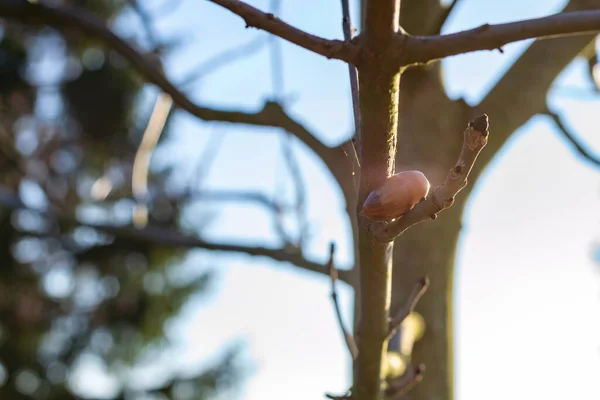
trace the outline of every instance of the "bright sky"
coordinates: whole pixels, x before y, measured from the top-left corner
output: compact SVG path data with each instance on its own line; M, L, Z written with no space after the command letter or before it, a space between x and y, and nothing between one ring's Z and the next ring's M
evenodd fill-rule
M477 185L465 215L457 261L456 342L457 399L600 399L600 281L590 257L592 243L600 238L600 173L574 154L547 118L536 117L514 135ZM330 304L328 280L265 259L196 251L186 266L191 272L213 267L220 272L212 293L192 301L170 331L179 348L162 363L183 371L200 368L231 341L243 340L252 373L238 395L243 400L322 399L325 392L342 393L350 386L349 359ZM294 192L281 156L282 132L244 126L199 124L193 117L180 112L169 149L155 159L175 155L190 172L211 135L226 135L205 187L211 188L261 189L270 194L283 184L290 195ZM328 143L339 143L352 131L347 67L283 42L285 88L290 112ZM226 10L205 1L183 0L177 11L161 20L157 27L167 38L185 33L187 47L170 58L166 68L172 80L182 79L194 66L222 51L251 41L265 33L245 28L243 21ZM341 195L317 158L298 142L294 147L308 185L309 217L314 230L306 255L324 261L329 240L338 243L338 264L350 263L349 225L344 216ZM271 94L269 54L266 49L210 75L190 92L194 100L203 104L256 111ZM445 60L444 73L450 95L474 102L481 98L527 45L523 43L505 47L505 53L485 52ZM600 138L594 130L600 98L564 88L585 88L584 63L576 62L565 72L550 97L579 135L600 154ZM560 10L565 0L506 0L502 2L463 0L445 29L450 32L477 25L545 15ZM212 206L203 207L203 213L220 212L206 235L212 239L271 245L277 244L268 214L256 206ZM330 38L341 38L341 15L339 1L283 0L280 17L304 30ZM351 319L351 293L341 287L346 321ZM268 11L269 0L249 2ZM148 2L152 11L164 1ZM355 19L357 1L352 2ZM491 114L491 141L494 132Z

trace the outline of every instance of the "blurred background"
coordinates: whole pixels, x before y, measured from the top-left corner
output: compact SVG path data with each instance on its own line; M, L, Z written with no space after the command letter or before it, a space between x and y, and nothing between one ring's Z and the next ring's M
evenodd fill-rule
M113 50L79 31L27 25L9 18L0 20L0 285L0 399L249 399L322 399L325 392L344 393L351 383L351 365L330 300L328 276L269 257L248 255L247 248L280 249L322 267L327 262L329 243L336 243L335 262L342 271L354 263L353 234L342 191L320 158L304 143L279 128L201 120L175 107ZM455 263L454 319L455 397L460 400L517 398L596 399L600 397L600 162L600 138L597 127L600 93L594 50L591 57L576 57L552 84L547 100L589 156L583 157L550 116L536 115L514 133L477 180L466 202ZM160 63L167 77L196 103L208 108L254 113L273 100L327 146L334 148L354 134L347 65L323 58L254 29L245 29L242 19L209 2L189 0L61 0L52 4L69 4L96 14L117 34ZM505 46L504 52L481 52L443 60L440 71L448 98L478 104L532 41ZM444 34L488 23L542 16L562 10L565 0L495 1L459 0L441 28ZM296 26L325 38L342 38L340 3L335 1L259 0L247 2ZM132 223L162 232L177 232L203 240L191 249L126 229ZM353 290L341 282L338 288L345 321L352 323ZM358 21L360 2L351 0L352 17ZM520 87L514 96L527 96L527 87ZM495 115L489 115L493 142ZM539 79L533 69L528 80Z

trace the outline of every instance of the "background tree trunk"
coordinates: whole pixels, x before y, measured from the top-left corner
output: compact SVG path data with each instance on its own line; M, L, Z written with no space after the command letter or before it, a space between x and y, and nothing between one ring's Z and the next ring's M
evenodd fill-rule
M453 206L439 215L435 223L423 223L413 227L396 240L394 246L392 285L392 309L405 302L416 281L424 276L430 276L430 287L415 309L425 320L425 334L416 344L411 358L415 364L426 364L425 379L405 396L410 400L452 400L454 395L453 318L453 289L456 246L460 235L463 210L470 193L482 171L510 136L533 116L545 110L547 92L556 77L595 37L590 35L570 37L533 43L499 81L478 106L471 107L461 100L453 101L446 95L441 77L441 66L439 62L432 65L407 70L401 75L400 106L396 170L417 169L425 173L433 187L442 183L448 171L454 164L462 142L462 132L470 119L483 112L489 114L493 138L482 152L470 176L469 183L458 196ZM402 0L401 25L409 34L437 34L444 17L444 11L438 0ZM599 8L599 0L571 0L562 11L571 11ZM399 350L399 336L390 342L389 351ZM531 71L535 71L536 81L531 80Z
M452 328L453 267L456 244L460 233L462 210L469 185L460 195L452 207L440 214L435 223L423 223L413 227L395 241L392 307L405 302L416 281L423 276L430 276L430 286L427 293L420 301L417 310L424 317L426 325L425 334L415 347L413 355L414 364L424 363L426 367L426 379L422 385L417 385L406 397L412 399L451 399L453 377L451 352ZM442 183L448 171L454 164L462 143L462 133L470 116L470 109L461 101L451 101L445 94L439 78L439 65L430 67L410 70L402 74L401 109L397 161L397 170L416 169L423 171L434 187ZM398 350L398 340L390 342L390 350Z

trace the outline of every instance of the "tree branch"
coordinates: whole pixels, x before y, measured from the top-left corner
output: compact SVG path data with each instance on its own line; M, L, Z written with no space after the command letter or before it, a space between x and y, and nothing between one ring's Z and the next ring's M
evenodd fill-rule
M544 112L547 100L547 93L553 82L565 67L579 54L589 46L593 45L595 35L584 35L558 38L551 41L537 40L522 54L479 104L472 111L473 116L484 111L495 118L494 127L494 140L489 143L487 150L478 157L478 162L471 174L471 181L477 179L485 167L513 133L529 120L533 115ZM571 0L562 11L580 11L599 6L598 1L580 0ZM531 79L531 71L535 71L535 79Z
M485 24L476 28L452 34L436 36L405 36L405 44L404 65L410 65L424 63L455 55L476 51L498 49L508 43L535 38L544 39L583 34L600 31L600 10L589 10L585 11L564 12L545 17L495 25Z
M348 161L341 146L328 147L323 144L302 125L289 117L279 104L272 102L267 102L261 111L254 113L248 113L236 111L218 110L196 105L184 94L171 83L150 59L141 54L129 44L108 29L102 21L89 12L73 7L51 5L40 2L33 3L26 0L1 0L0 5L0 17L14 18L25 22L49 24L60 29L68 27L76 27L86 34L102 41L130 62L133 67L149 81L159 87L166 93L170 95L177 106L205 121L219 121L269 127L279 127L295 135L302 141L324 161L345 192L351 189L352 184L350 174L347 169Z
M11 190L0 186L0 206L13 210L25 209L40 213L50 218L57 218L65 222L72 223L95 229L110 235L140 242L186 249L191 249L195 248L216 251L243 253L254 256L264 256L277 261L290 263L301 269L329 276L330 272L328 266L305 259L300 252L287 249L270 248L258 246L249 246L210 242L168 228L149 226L139 230L133 226L119 226L101 223L94 223L77 220L54 213L48 213L42 210L28 208ZM350 270L341 270L339 274L339 279L351 285L352 275Z
M349 42L345 42L337 40L327 40L300 30L280 20L274 15L270 13L265 13L239 0L210 0L210 1L223 7L243 18L247 27L256 27L313 52L324 56L330 59L338 59L350 63L354 63L356 56L356 48Z
M403 321L408 317L411 312L413 312L418 302L423 295L426 291L429 286L429 278L425 277L420 280L415 285L412 292L404 306L400 309L396 316L391 319L389 323L389 337L393 336L400 327Z
M472 121L464 132L464 137L462 149L456 165L450 170L444 183L431 191L427 198L419 203L411 210L391 222L379 222L371 221L370 229L375 238L383 242L388 242L392 241L410 227L427 219L436 219L437 213L451 206L454 202L455 196L466 186L468 176L480 152L487 143L488 139L488 118L485 114Z
M338 323L343 335L350 354L354 361L358 355L358 349L355 341L353 337L345 327L341 314L336 287L336 282L339 278L339 273L334 264L335 247L334 243L331 243L330 248L330 253L328 265L331 282L331 296L334 306Z
M588 161L596 166L596 167L600 167L600 158L593 155L586 149L580 144L564 123L560 115L547 109L545 114L551 117L559 130L563 135L573 146L578 153L584 158Z
M177 231L164 228L150 226L140 229L130 226L118 226L80 222L81 225L96 229L116 236L127 237L144 242L170 246L181 248L196 248L215 251L232 252L242 253L254 256L262 256L270 258L277 261L290 263L302 269L320 274L329 275L329 271L327 266L307 260L298 252L282 249L269 248L258 246L249 246L209 242ZM344 270L339 272L339 279L345 282L349 279L349 271Z
M401 398L417 384L422 381L425 370L425 365L419 365L417 366L412 366L407 369L406 373L390 382L388 387L385 392L386 400L397 400Z
M360 116L359 93L358 70L354 65L348 63L351 92L353 112L355 132L354 138L355 140L354 145L355 143L354 149L360 167L360 158L359 151L356 147L360 145L361 141L360 132ZM352 40L353 32L350 13L349 4L349 0L342 0L342 16L343 14L342 25L345 42L349 42Z

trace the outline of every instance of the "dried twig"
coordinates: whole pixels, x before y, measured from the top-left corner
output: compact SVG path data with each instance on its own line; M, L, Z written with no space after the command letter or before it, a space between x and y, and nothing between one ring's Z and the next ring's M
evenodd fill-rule
M545 17L493 25L485 24L476 28L456 33L438 36L403 36L398 38L405 41L405 49L403 65L408 65L428 62L450 56L481 50L491 50L498 49L509 43L533 38L544 39L572 35L590 33L600 31L600 10L564 12Z
M464 138L461 153L455 166L450 170L444 183L431 191L427 198L420 202L411 210L391 222L380 222L370 221L370 230L377 239L384 242L391 241L412 226L428 219L436 219L437 213L453 205L455 196L466 186L468 176L480 152L487 143L488 139L488 117L484 114L471 121L463 134Z
M353 45L337 40L327 40L300 30L280 20L274 15L270 13L265 13L239 0L209 0L212 2L226 8L244 19L247 27L254 27L261 29L306 49L329 58L339 59L353 64L356 54L356 52Z
M405 374L391 381L385 391L386 400L396 400L401 398L424 378L425 366L422 364L417 366L412 366L408 368Z
M390 319L389 326L389 337L393 336L400 327L402 323L414 310L418 302L423 295L426 291L429 285L429 277L424 277L417 282L414 287L407 301L402 308L398 311L394 317Z
M581 144L577 140L567 127L563 121L560 115L554 112L547 108L545 114L551 117L555 123L559 130L563 135L573 146L578 153L588 161L596 166L600 166L600 159L592 154Z
M341 314L336 287L336 282L339 278L339 273L334 264L334 259L335 247L334 243L331 243L330 248L330 256L328 265L331 282L331 295L339 326L343 334L348 349L353 360L357 359L358 353L358 349L355 341L353 337L345 327Z

